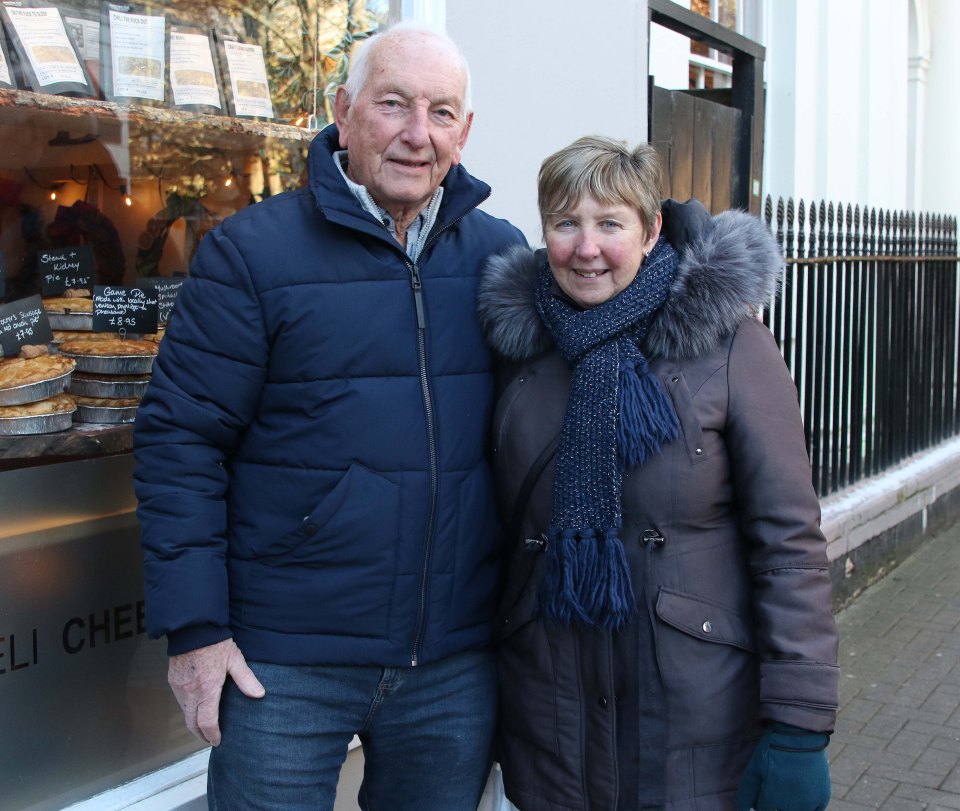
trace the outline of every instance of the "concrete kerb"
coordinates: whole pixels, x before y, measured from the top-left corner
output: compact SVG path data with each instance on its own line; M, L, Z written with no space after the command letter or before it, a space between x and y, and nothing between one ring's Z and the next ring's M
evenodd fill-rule
M917 454L889 471L822 500L822 528L827 540L827 548L834 588L834 605L838 608L857 596L862 589L885 574L913 552L924 540L955 522L960 514L960 437L955 437L935 447Z

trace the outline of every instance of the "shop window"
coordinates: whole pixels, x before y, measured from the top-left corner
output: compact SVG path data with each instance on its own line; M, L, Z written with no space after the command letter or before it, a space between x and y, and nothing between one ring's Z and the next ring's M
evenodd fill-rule
M71 245L92 246L97 284L134 284L138 278L185 274L198 242L211 227L242 207L303 183L305 151L316 131L332 119L332 92L344 77L353 47L388 21L389 0L215 0L179 0L141 5L73 0L63 3L36 0L2 4L3 32L0 71L0 303L41 293L40 253Z

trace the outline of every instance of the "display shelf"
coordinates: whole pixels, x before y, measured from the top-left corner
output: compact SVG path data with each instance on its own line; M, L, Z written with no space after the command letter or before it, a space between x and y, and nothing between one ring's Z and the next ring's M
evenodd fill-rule
M231 148L263 137L307 144L315 135L317 131L276 122L197 113L166 108L128 105L94 99L50 95L28 91L0 89L0 125L19 126L29 122L53 128L56 133L66 129L72 134L89 134L107 138L122 136L123 132L162 129L167 137L176 137L176 130L199 136L203 142L213 148Z
M0 437L0 470L6 470L64 461L70 459L99 457L131 452L133 445L133 426L129 424L108 426L77 424L69 429L58 433Z
M153 182L162 174L165 180L174 179L181 184L198 172L209 178L215 157L228 158L231 165L242 167L253 154L268 154L281 163L269 171L296 171L316 131L271 121L242 119L159 107L135 106L93 99L83 99L30 92L0 89L0 144L17 144L17 148L0 150L0 173L21 178L26 171L43 186L85 179L82 174L94 166L115 188L119 183Z

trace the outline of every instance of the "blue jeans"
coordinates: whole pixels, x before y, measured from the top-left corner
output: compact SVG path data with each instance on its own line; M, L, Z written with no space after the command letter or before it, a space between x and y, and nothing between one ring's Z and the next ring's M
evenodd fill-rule
M364 750L364 775L358 798L363 811L476 811L489 770L496 712L495 664L491 652L469 652L417 667L341 666L291 666L249 662L267 692L263 699L246 699L229 678L220 703L221 745L211 750L208 774L208 801L211 811L327 811L333 808L339 772L354 734L359 736Z

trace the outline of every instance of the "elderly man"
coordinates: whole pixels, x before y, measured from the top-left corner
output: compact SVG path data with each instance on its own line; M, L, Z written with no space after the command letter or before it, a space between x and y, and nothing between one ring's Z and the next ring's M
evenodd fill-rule
M136 482L144 550L148 630L168 640L170 682L192 732L214 746L209 767L209 805L221 809L332 809L340 765L355 733L364 745L365 773L360 799L364 809L474 811L488 770L494 718L495 674L488 647L501 548L485 448L491 404L491 362L475 317L477 276L485 258L525 239L517 229L476 209L491 190L459 166L472 121L467 63L455 45L442 34L404 23L374 37L360 52L335 104L337 125L323 130L310 146L308 187L270 199L230 217L202 241L172 319L135 426Z

